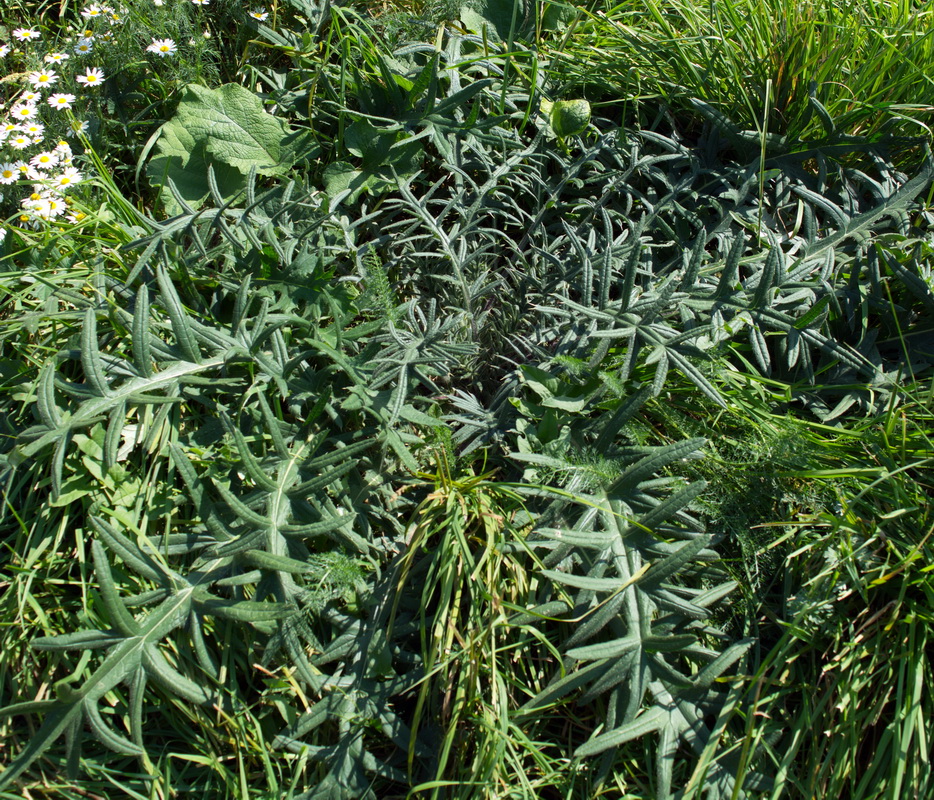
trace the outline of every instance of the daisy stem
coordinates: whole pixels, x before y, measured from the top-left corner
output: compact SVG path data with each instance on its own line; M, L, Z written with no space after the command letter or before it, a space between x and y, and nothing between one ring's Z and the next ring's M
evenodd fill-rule
M125 223L132 225L143 224L148 230L150 226L144 215L128 201L116 185L108 169L85 134L77 128L77 121L73 114L69 111L70 122L75 126L76 133L85 148L88 157L96 173L98 185L104 190L113 206L121 211Z

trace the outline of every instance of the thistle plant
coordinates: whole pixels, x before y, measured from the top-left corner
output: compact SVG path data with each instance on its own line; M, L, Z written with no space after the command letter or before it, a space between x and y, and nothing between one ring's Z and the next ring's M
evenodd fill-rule
M2 85L41 94L35 114L91 123L70 154L83 179L71 195L73 221L32 210L38 231L12 223L0 259L0 519L5 592L0 597L0 732L10 744L0 779L4 791L170 796L183 786L209 797L645 797L871 796L926 788L922 655L927 644L924 491L928 461L931 158L919 144L910 176L889 143L842 134L839 119L815 92L806 101L824 134L806 142L751 130L695 97L690 118L663 110L639 127L625 126L541 53L605 23L554 5L492 0L459 10L429 35L392 49L369 10L308 0L252 8L216 1L130 5L123 25L102 4L78 9L70 48L51 46L51 11L5 57L25 75ZM49 176L63 170L64 147L29 167ZM769 485L754 499L748 490L767 459ZM786 676L818 698L806 710ZM854 718L878 735L860 743ZM853 779L864 753L873 770ZM728 512L742 494L743 522ZM30 101L9 95L9 111Z

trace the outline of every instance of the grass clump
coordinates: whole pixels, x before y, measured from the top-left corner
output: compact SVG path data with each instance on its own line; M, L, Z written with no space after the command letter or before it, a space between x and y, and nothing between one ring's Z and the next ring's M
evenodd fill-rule
M764 608L771 618L781 623L782 635L764 656L754 676L756 699L752 711L769 708L770 722L748 728L751 751L774 763L784 777L781 796L883 796L894 791L926 792L930 782L918 744L931 736L928 701L922 688L930 678L929 635L932 582L925 564L931 537L930 507L926 500L930 487L931 432L922 389L900 412L893 411L851 441L848 460L854 477L867 468L877 474L860 478L861 488L841 491L837 508L803 516L783 539L787 554L779 577L784 607ZM827 470L821 481L848 473L842 466ZM801 692L807 685L810 700L804 701Z
M585 88L592 99L625 104L642 119L659 99L676 108L691 111L690 100L702 100L746 128L787 137L792 142L836 133L871 137L894 133L910 136L929 136L932 107L923 100L930 95L934 42L929 25L931 10L926 4L834 2L787 3L782 0L729 0L701 6L689 3L639 2L589 4L567 45L555 53L562 79Z

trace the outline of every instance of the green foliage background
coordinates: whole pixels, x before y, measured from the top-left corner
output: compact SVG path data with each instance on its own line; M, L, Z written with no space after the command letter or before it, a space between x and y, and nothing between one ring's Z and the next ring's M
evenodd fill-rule
M873 106L871 125L817 91L794 95L801 118L750 115L778 86L751 68L738 100L716 92L733 74L713 58L702 81L666 71L663 93L624 107L619 51L593 46L612 36L653 42L679 64L710 39L659 40L686 10L498 2L370 7L290 0L260 24L218 1L212 31L238 24L234 40L214 35L178 61L224 68L124 72L107 87L115 104L155 98L132 122L101 115L81 148L95 180L74 203L87 211L84 223L39 230L10 226L2 248L2 565L0 687L4 796L378 797L890 797L928 794L930 553L932 157L925 136L909 138L901 105ZM196 9L133 7L125 45L153 25L200 26ZM793 86L821 80L804 50ZM721 27L748 9L724 6ZM56 25L55 10L40 8L40 23Z

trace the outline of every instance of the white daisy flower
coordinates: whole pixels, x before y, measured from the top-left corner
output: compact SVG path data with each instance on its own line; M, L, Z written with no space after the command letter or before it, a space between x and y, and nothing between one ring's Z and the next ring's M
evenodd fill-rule
M50 53L44 56L44 62L50 64L59 64L69 59L70 55L66 53Z
M48 220L56 218L63 215L67 210L67 206L63 198L52 194L48 194L33 202L31 209L38 217L44 220Z
M21 226L28 227L34 230L41 230L44 223L39 219L27 214L22 214L18 219Z
M21 206L27 210L34 210L38 204L42 201L43 197L41 191L42 187L33 186L33 192L27 197L26 197L21 200Z
M87 19L91 19L104 16L104 10L98 4L92 4L81 11L81 16Z
M85 37L78 40L73 49L76 54L87 54L93 51L93 39Z
M72 107L72 103L76 100L76 96L74 94L66 93L58 93L50 96L47 101L50 106L57 109L69 109Z
M46 204L45 208L50 218L56 218L61 216L68 211L68 206L64 198L51 195L46 200Z
M10 112L11 117L19 121L27 121L36 117L37 113L35 104L31 102L22 102L14 105Z
M72 150L70 146L66 141L63 140L58 142L53 151L58 154L61 159L65 160L72 158Z
M77 121L79 120L71 120L69 127L69 131L67 135L74 137L80 134L85 134L89 128L89 124L87 120Z
M192 3L197 6L205 6L209 5L210 0L191 0Z
M29 28L17 28L12 32L13 37L19 41L24 42L40 38L41 34L37 30Z
M74 224L78 224L84 221L87 215L83 212L79 211L75 211L74 213L66 215L66 220Z
M177 46L173 40L168 38L160 40L154 39L151 45L147 46L146 51L154 53L162 57L170 56L175 54L177 50Z
M19 133L10 137L7 142L12 149L19 150L24 150L34 143L31 137L21 133Z
M11 47L6 44L2 44L4 45L0 45L0 58L6 57L11 51Z
M35 89L40 89L52 86L59 79L54 70L49 69L47 70L37 71L29 74L27 79Z
M20 179L39 180L43 176L31 165L27 162L20 160L15 165L20 174Z
M44 136L45 128L41 123L35 122L30 123L19 126L19 130L23 133L36 139L40 139Z
M36 154L30 161L30 164L38 170L48 170L58 165L58 157L55 153L47 151Z
M84 75L77 76L75 80L79 83L87 87L97 86L103 83L105 79L103 71L98 68L89 68Z
M263 8L255 9L249 12L249 16L259 21L265 21L268 17L268 12Z
M53 187L58 190L61 191L78 184L82 182L83 177L79 171L73 167L65 168L62 173L53 177Z
M16 182L19 178L19 171L16 164L11 162L0 164L0 184L8 185Z
M21 93L18 99L19 102L32 103L37 103L41 98L41 94L32 90L28 90Z

